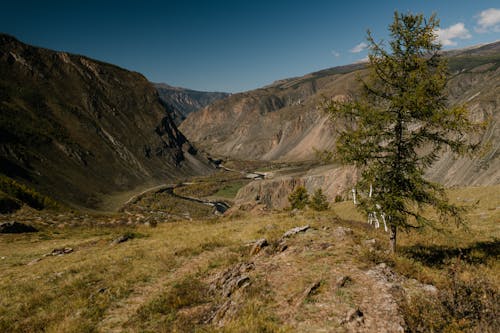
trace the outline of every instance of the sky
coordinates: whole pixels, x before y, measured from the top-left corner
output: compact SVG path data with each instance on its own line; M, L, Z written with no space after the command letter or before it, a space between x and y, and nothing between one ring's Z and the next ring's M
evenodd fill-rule
M57 0L29 1L18 0L2 3L0 13L0 32L10 34L27 44L84 55L144 74L149 80L198 90L236 92L258 88L280 79L304 75L318 70L352 63L366 58L366 32L369 28L376 41L387 40L387 26L392 22L394 11L420 13L426 16L436 13L441 23L438 33L444 49L459 48L500 40L500 1L473 0L399 0L344 1L300 0L265 0L155 1Z

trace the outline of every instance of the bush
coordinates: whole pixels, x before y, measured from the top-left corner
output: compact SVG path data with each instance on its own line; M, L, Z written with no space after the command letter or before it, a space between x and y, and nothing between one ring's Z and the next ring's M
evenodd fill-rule
M306 207L309 203L309 195L306 190L304 186L299 186L289 195L288 199L290 203L291 207L291 209L302 209Z
M314 193L311 199L309 206L314 210L319 211L323 211L328 209L329 207L329 203L328 203L326 195L324 195L321 188L318 188Z
M496 285L481 275L481 271L475 271L469 266L465 266L460 263L453 263L448 270L448 281L440 290L439 295L433 296L420 294L414 295L403 303L401 309L409 332L499 332L500 326L500 320L498 316L500 309L500 296Z

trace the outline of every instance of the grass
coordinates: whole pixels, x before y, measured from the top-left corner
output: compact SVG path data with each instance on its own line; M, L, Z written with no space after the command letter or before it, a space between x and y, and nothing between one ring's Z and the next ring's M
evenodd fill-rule
M375 315L367 304L380 304L386 297L364 273L378 263L385 262L402 275L437 287L441 293L430 298L413 289L410 301L400 301L400 309L408 325L408 332L449 331L493 331L497 328L499 272L498 249L498 201L493 195L499 187L479 189L456 189L449 193L452 199L464 202L482 199L470 216L485 211L489 214L470 221L469 230L450 228L448 234L439 234L430 230L419 233L400 234L398 255L392 257L386 253L387 235L382 231L369 228L363 223L338 219L334 214L356 217L349 202L335 203L332 210L324 212L305 211L294 214L283 212L256 217L244 214L240 217L161 223L155 228L143 226L60 227L56 224L42 225L39 233L20 235L0 235L0 332L78 332L107 331L120 327L125 330L151 332L287 332L342 331L340 321L350 309L360 306L368 318ZM213 279L234 265L243 262L252 262L256 267L247 273L251 282L250 286L234 294L233 305L221 325L207 321L207 317L227 300L209 293ZM294 236L287 240L288 249L281 253L276 245L282 234L289 228L310 224L313 230ZM248 242L265 237L272 244L255 256L250 258ZM71 247L74 252L61 256L43 256L56 248ZM338 226L351 228L353 233L344 239L334 235ZM318 281L321 285L314 294L304 296L304 291ZM113 240L125 233L133 237L124 243L112 244ZM363 240L377 238L374 251L364 247ZM350 282L341 288L335 285L340 276L349 276ZM100 221L113 218L101 215ZM38 257L42 260L27 265Z
M440 292L436 297L418 293L401 304L402 311L409 326L408 332L430 332L434 331L455 332L496 332L500 327L499 315L500 309L500 296L499 292L500 280L500 196L500 185L485 187L457 188L449 190L449 197L452 202L468 205L474 205L467 215L468 225L457 229L454 225L439 225L445 232L438 232L430 229L419 232L400 233L399 241L399 253L393 258L382 251L365 253L365 259L373 263L386 262L390 263L396 271L408 277L437 286ZM354 211L352 202L334 203L334 208L338 215L344 218L363 221L362 215Z

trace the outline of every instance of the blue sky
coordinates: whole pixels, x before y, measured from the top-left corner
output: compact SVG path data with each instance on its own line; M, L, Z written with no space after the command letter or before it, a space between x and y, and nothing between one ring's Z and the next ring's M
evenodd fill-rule
M363 46L368 28L377 40L387 38L387 26L391 23L394 11L422 13L428 16L435 11L441 21L440 35L446 48L459 48L500 39L500 2L479 0L391 1L333 1L295 0L173 1L93 1L20 1L3 2L0 14L0 32L8 33L29 44L81 54L142 73L151 81L202 90L235 92L257 88L279 79L302 75L325 68L351 63L364 58L367 54Z

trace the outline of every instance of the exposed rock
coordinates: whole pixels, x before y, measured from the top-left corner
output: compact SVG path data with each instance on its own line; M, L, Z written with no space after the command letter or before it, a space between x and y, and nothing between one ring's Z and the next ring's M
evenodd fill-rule
M235 291L239 289L244 288L250 284L250 277L245 273L247 273L255 268L255 265L252 263L238 263L232 267L216 276L215 280L211 284L209 289L211 293L223 295L221 296L226 297L230 297Z
M128 235L123 235L113 240L111 244L114 245L122 243L127 241L132 238Z
M343 240L348 236L352 235L353 233L352 229L347 227L343 227L339 226L340 227L335 228L333 232L333 236L340 240Z
M372 247L376 245L374 244L378 243L376 241L376 239L371 239L367 240L363 240L362 243L362 244L367 247Z
M307 231L310 227L309 225L305 225L305 226L296 227L289 230L284 233L281 238L282 239L288 238L298 233Z
M250 255L254 255L258 253L265 247L269 245L268 241L264 238L257 240L250 251Z
M74 251L73 248L67 247L63 247L65 248L60 248L52 249L54 250L50 253L45 255L48 256L59 256L71 253Z
M189 113L195 112L212 103L217 100L224 98L231 94L218 92L211 92L197 91L184 88L170 86L170 85L162 83L154 84L154 85L158 92L160 97L172 110L172 117L177 126L186 118Z
M25 233L38 232L38 230L32 226L28 225L15 221L10 221L12 222L8 222L0 223L0 233L15 233L13 234L21 233Z
M317 281L313 283L306 288L303 294L304 299L305 298L313 295L316 294L321 285L321 281Z
M363 324L364 320L363 316L363 312L358 308L356 308L349 311L348 311L345 318L341 321L340 325L355 323L353 324L359 325Z
M287 245L286 241L283 240L277 245L276 250L278 252L283 252L288 249L288 245Z
M340 276L336 281L336 287L338 288L342 288L346 286L351 283L352 283L352 279L348 276Z
M318 112L317 105L325 96L341 101L345 101L359 93L360 83L358 77L368 75L368 71L364 65L356 64L337 68L332 68L298 77L282 80L271 85L251 91L235 94L189 116L181 125L182 132L192 141L212 154L240 159L293 161L314 159L315 151L331 150L334 148L339 129L344 127L346 123L339 121L332 123L324 113ZM473 119L479 122L489 119L486 130L473 134L481 140L481 155L453 159L450 151L443 152L428 174L432 179L446 184L477 185L499 184L500 178L499 130L500 118L500 90L498 70L500 43L496 42L476 49L474 54L466 54L475 61L464 61L461 57L464 50L448 55L450 59L450 70L453 74L447 82L447 98L452 106L467 104ZM493 59L491 51L496 52Z

